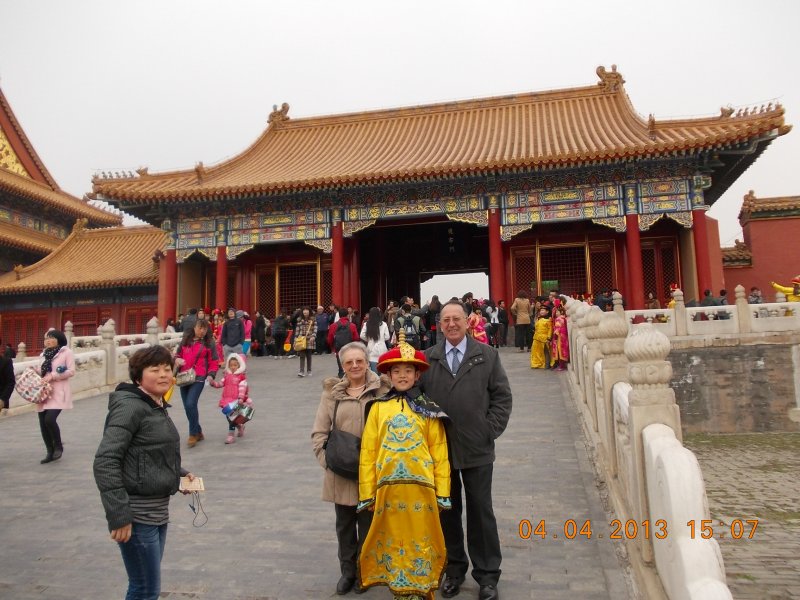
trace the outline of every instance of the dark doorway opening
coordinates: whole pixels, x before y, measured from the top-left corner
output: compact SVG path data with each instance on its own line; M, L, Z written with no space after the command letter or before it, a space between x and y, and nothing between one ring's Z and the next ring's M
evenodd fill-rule
M361 307L365 310L372 306L385 307L389 299L397 300L404 295L411 295L420 305L425 299L420 299L420 282L435 274L458 273L481 271L488 273L488 228L449 220L422 222L386 221L355 235L359 247L361 282Z

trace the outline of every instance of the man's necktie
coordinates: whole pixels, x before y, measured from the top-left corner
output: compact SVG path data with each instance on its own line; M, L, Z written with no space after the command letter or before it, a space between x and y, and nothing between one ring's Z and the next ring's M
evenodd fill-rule
M452 356L452 362L451 371L454 376L456 375L460 366L461 362L459 357L460 351L456 348L452 348L450 352L451 352Z

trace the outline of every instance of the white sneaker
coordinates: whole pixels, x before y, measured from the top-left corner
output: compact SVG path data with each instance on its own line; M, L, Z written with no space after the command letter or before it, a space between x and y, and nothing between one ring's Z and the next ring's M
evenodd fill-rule
M310 377L312 376L312 372L310 371L309 370L306 374L306 377Z
M305 377L305 373L300 371L297 374L298 377Z

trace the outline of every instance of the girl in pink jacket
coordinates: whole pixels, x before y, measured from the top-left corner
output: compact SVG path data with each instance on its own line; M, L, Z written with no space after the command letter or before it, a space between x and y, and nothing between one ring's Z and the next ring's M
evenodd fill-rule
M209 378L208 383L215 388L222 388L222 396L218 404L220 408L225 409L232 404L248 406L252 406L252 402L249 397L249 390L246 375L246 365L244 355L231 353L226 360L226 366L223 378L219 382ZM244 437L245 424L236 425L232 422L229 415L229 411L223 411L228 422L229 429L225 444L231 444L235 442L234 431L236 431L238 437Z
M35 405L38 413L41 433L47 450L46 457L39 462L45 464L60 459L63 453L63 447L60 430L57 419L62 410L73 408L71 392L69 379L75 375L75 362L73 352L68 348L66 336L60 330L50 329L45 335L44 342L43 361L39 369L42 378L50 383L52 387L52 392L49 398L44 402Z

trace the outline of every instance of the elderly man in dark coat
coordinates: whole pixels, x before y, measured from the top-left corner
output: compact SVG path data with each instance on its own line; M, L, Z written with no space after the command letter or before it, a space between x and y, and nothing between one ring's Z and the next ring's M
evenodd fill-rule
M423 375L422 384L426 393L440 405L450 418L447 428L451 468L451 497L453 510L440 513L447 549L446 577L441 589L442 596L447 598L458 595L470 563L465 552L462 522L462 483L467 505L467 546L473 567L472 576L480 585L479 600L498 600L497 584L500 574L501 553L496 521L493 511L491 494L495 441L505 430L511 413L512 396L507 376L501 364L497 350L486 344L479 343L467 335L467 319L462 303L452 300L441 308L439 328L444 338L425 353L431 366Z

